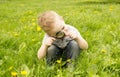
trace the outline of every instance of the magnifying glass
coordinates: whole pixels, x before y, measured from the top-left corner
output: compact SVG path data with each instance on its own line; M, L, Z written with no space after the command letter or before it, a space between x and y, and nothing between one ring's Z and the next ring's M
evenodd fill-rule
M65 35L66 34L62 31L60 31L56 33L56 38L63 38Z

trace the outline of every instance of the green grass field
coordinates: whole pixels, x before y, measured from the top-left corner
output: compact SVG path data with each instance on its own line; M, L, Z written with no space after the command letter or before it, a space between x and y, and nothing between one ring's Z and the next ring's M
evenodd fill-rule
M37 52L41 44L44 33L39 27L37 24L37 18L38 14L48 10L53 10L55 11L63 17L66 23L72 25L78 29L83 37L86 39L89 45L89 49L87 50L83 50L79 58L78 59L75 71L71 74L71 77L120 77L120 23L120 4L119 0L28 0L0 0L0 77L69 77L65 74L69 73L64 69L58 68L50 70L46 70L45 59L43 60L38 60L37 57ZM73 73L74 76L72 76ZM60 65L62 64L57 64Z

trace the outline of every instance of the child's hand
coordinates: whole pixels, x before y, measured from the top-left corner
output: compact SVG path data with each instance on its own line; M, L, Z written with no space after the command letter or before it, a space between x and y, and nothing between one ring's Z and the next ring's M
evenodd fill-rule
M74 32L70 31L69 30L65 28L64 31L64 32L66 36L70 36L72 39L76 40L78 37Z
M52 44L55 40L56 39L52 37L48 37L45 42L45 45L48 46L52 45Z
M75 35L75 33L70 31L68 34L68 37L69 35L72 39L77 40L78 37L76 33Z
M52 37L48 37L45 41L44 44L47 46L53 45L52 44L55 40L56 39Z

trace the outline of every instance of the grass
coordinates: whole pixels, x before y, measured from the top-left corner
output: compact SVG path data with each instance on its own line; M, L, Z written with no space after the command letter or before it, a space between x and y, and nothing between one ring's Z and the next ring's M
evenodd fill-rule
M44 0L33 0L29 1L21 0L20 1L16 0L1 0L0 3L0 57L0 77L9 77L17 75L19 77L68 77L66 76L67 72L66 69L58 69L56 66L56 69L50 70L46 70L45 61L45 59L41 60L38 60L36 55L39 48L41 44L44 33L38 26L37 23L37 17L39 13L49 10L53 10L60 14L64 19L67 24L70 24L77 28L80 32L82 36L86 39L89 45L89 49L87 50L83 50L77 62L77 67L73 73L75 77L119 77L120 75L120 57L119 59L120 53L120 21L120 2L117 1L119 0L112 1L114 0L107 1L109 0L100 0L102 1L96 0L48 0L50 1Z

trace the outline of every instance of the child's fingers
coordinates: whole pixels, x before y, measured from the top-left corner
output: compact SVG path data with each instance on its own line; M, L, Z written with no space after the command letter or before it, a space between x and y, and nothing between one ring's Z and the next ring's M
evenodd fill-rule
M52 37L51 36L51 40L55 41L56 39Z
M62 31L66 34L64 35L69 35L70 32L68 30L66 31Z
M53 40L50 40L45 43L49 46L52 45Z
M69 36L73 39L77 38L76 37L76 35L71 32L70 34L69 32Z

